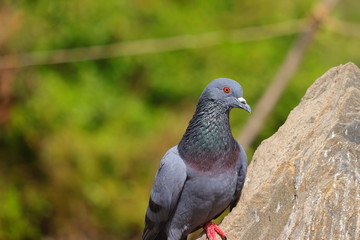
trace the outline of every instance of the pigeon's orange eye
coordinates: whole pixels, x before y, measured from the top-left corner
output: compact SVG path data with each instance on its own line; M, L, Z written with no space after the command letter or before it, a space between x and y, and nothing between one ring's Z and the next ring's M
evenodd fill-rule
M228 87L224 87L223 90L225 93L230 93L230 88Z

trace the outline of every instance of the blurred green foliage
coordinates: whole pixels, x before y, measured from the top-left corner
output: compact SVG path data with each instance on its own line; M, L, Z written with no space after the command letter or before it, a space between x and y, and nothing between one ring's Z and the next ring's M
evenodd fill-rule
M254 106L274 76L296 36L285 36L272 39L237 44L229 43L211 47L113 58L109 59L24 68L13 72L12 93L14 100L11 107L9 120L1 126L0 147L0 239L37 239L48 237L71 239L136 239L140 237L151 184L159 161L166 150L179 141L195 108L196 102L202 90L210 80L219 77L228 77L237 80L243 85L245 97L250 105ZM152 0L120 1L116 0L98 1L66 0L62 1L28 0L11 1L5 0L0 5L0 14L17 15L19 28L0 45L0 54L6 54L110 44L115 42L193 34L280 22L307 17L316 2L311 0L277 1L252 0L236 1L176 1ZM270 136L285 120L290 110L297 104L309 85L329 68L350 61L360 64L359 39L341 35L321 29L306 55L304 61L249 152L250 157L261 140ZM345 0L340 2L332 16L349 21L360 22L358 11L360 4L357 0ZM248 115L243 111L236 110L231 113L234 136L238 134Z

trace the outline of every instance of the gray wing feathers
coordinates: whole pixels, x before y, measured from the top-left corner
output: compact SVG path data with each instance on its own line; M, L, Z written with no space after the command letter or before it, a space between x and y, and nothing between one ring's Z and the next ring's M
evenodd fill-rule
M245 181L248 163L246 154L242 146L239 143L240 150L240 154L239 159L237 163L238 165L237 167L238 175L235 193L234 194L232 202L230 204L230 210L232 210L237 204L239 200L241 195L241 191L243 187Z
M159 231L163 230L165 224L169 219L176 206L184 185L187 176L186 171L186 166L179 154L176 145L166 153L160 163L160 165L155 178L150 197L149 204L146 215L146 225L144 235L148 235L157 236ZM145 239L154 239L152 238L142 238Z

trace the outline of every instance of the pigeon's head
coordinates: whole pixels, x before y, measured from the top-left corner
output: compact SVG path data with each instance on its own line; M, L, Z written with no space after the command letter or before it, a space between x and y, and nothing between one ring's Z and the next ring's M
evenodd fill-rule
M228 109L235 108L239 108L243 109L248 112L251 112L251 108L243 97L243 91L241 85L237 82L231 79L223 78L218 78L209 83L203 92L201 98L216 102Z

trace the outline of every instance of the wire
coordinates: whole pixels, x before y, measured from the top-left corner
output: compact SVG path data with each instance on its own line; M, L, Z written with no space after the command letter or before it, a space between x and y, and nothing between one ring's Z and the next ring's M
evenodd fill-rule
M356 37L360 38L360 24L358 23L348 22L332 18L330 19L329 19L325 25L325 28L331 31L344 35Z
M32 66L86 61L111 58L123 56L131 56L144 54L165 52L186 49L192 49L213 46L225 43L235 43L260 40L284 36L304 31L306 27L306 21L302 19L272 24L262 26L249 27L224 31L217 31L194 35L186 35L157 39L152 39L124 42L106 45L86 47L70 49L63 49L47 51L23 53L0 56L0 69L9 69L27 67Z

